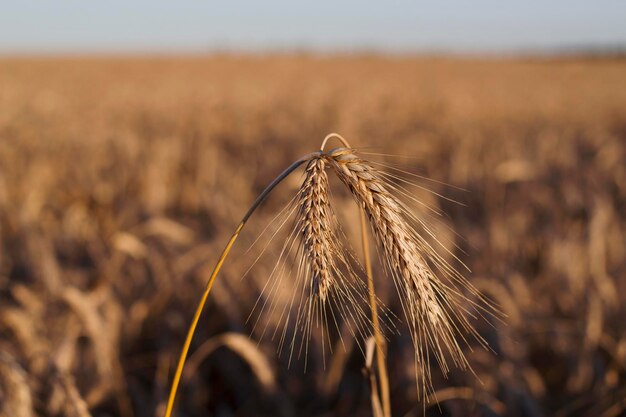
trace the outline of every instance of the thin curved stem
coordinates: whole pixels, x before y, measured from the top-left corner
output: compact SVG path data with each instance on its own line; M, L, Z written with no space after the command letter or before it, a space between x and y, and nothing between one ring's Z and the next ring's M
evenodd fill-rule
M345 147L350 148L350 146L347 140L337 133L329 133L324 139L321 146L320 151L322 151L323 152L327 142L332 138L334 137L338 139L342 142Z
M380 328L372 270L371 263L369 244L367 233L365 212L362 207L360 210L361 236L365 267L367 278L369 300L372 318L372 321L376 346L376 355L381 399L384 417L391 417L390 395L389 382L384 353L385 351L384 342Z
M220 270L232 247L248 219L274 188L284 179L303 163L315 156L319 155L319 151L304 156L293 163L269 184L257 198L245 214L228 242L211 274L201 298L199 302L188 330L186 338L180 355L170 391L164 417L171 417L176 395L182 374L183 369L195 331L197 327L201 314L216 277Z

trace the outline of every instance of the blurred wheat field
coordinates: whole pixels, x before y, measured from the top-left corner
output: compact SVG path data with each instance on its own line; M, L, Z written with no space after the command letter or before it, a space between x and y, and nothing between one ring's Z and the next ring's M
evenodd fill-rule
M240 217L265 185L293 160L318 148L322 138L331 131L340 132L357 147L394 156L405 169L448 184L433 189L465 205L461 206L427 193L419 196L447 213L439 230L473 272L467 278L498 304L508 318L478 328L496 353L475 349L466 353L477 375L455 371L446 381L432 368L440 405L426 408L427 416L621 416L626 410L626 59L485 59L283 55L215 57L128 57L0 58L0 416L161 416L173 367L207 274ZM238 244L239 255L230 258L216 284L196 336L176 408L178 416L370 416L362 353L350 345L324 360L314 351L305 372L302 360L289 365L270 338L259 338L246 320L273 265L265 256L247 280L239 279L252 262L245 249L280 210L299 178L295 176L255 214ZM421 415L423 408L415 399L412 347L409 335L389 335L389 364L393 415ZM351 198L338 191L335 196L349 229ZM392 290L381 287L383 299Z

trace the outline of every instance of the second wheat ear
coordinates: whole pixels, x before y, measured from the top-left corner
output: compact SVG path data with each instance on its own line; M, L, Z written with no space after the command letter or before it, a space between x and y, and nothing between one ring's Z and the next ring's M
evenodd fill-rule
M359 316L357 326L367 323L376 343L377 374L372 391L382 404L372 404L375 414L391 417L389 381L386 368L384 338L380 326L366 230L369 223L385 272L393 279L414 346L419 394L426 396L431 390L429 357L434 356L445 376L451 367L446 358L450 357L454 366L464 369L470 366L456 337L465 338L462 332L469 333L481 343L485 344L463 313L467 308L466 304L481 309L462 294L466 291L482 300L478 291L435 250L425 234L437 242L436 237L424 222L411 212L396 194L402 191L380 171L362 157L338 134L332 133L325 138L319 151L308 154L294 162L269 184L245 214L227 244L210 276L191 323L178 362L171 387L164 417L171 417L176 394L193 335L213 284L235 241L251 215L279 183L303 164L307 163L305 179L299 191L299 207L296 225L302 247L302 263L306 265L307 291L307 306L300 306L298 316L305 327L311 325L312 315L321 313L326 308L338 308L340 314ZM362 246L367 284L345 282L358 277L352 268L335 229L336 222L328 194L327 165L349 190L360 209ZM357 300L369 300L370 319L363 321L364 313ZM344 146L325 152L326 143L333 138L340 140ZM329 305L329 300L334 300L334 305Z

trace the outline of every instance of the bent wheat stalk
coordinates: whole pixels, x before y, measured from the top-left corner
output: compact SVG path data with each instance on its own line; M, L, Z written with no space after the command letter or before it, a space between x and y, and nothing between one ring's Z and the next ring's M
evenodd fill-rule
M186 338L180 355L178 361L177 366L172 383L164 416L169 417L171 416L178 387L182 374L183 369L195 331L205 304L216 277L220 270L232 247L249 218L275 187L291 173L310 158L317 153L306 155L294 162L269 184L265 190L259 195L252 205L244 215L227 244L219 258L211 274L197 307L188 330Z
M435 237L432 232L421 220L411 213L402 201L393 194L399 189L366 160L360 157L339 134L330 134L324 139L320 151L303 156L281 173L259 196L246 213L228 242L210 276L189 328L173 380L164 417L170 417L183 368L196 327L214 281L240 232L254 211L278 184L302 164L307 162L305 178L297 195L298 208L294 231L300 239L297 281L305 285L295 324L310 338L313 318L326 322L326 307L332 312L335 308L345 320L353 323L352 334L366 339L370 330L375 339L378 378L370 378L380 386L372 385L372 398L380 398L384 417L391 417L389 385L384 353L384 339L378 315L379 303L375 293L366 227L366 217L369 222L383 265L395 284L415 349L416 375L418 382L418 393L428 399L428 393L432 391L429 363L431 351L445 376L450 370L446 357L451 357L453 364L460 368L470 368L457 339L462 328L486 345L461 312L466 309L462 301L478 306L461 294L463 288L483 300L478 292L451 266L434 249L423 234L417 231L417 224L431 237ZM341 243L338 223L329 200L329 188L326 170L327 165L349 189L360 209L361 221L361 236L367 280L366 286L354 270L350 250ZM332 138L338 138L345 147L324 151L325 145ZM369 304L371 319L363 312L361 302ZM438 270L444 279L437 277L432 268ZM291 341L292 353L295 339ZM290 246L290 237L285 245Z

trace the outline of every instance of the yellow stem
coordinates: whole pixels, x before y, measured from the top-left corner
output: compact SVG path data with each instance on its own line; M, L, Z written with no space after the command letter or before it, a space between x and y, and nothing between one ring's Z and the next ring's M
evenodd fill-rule
M378 379L380 383L381 398L383 407L383 417L391 417L390 395L389 382L384 353L384 342L380 328L372 270L371 263L369 245L367 233L365 213L363 209L360 210L361 232L361 236L365 266L367 277L369 298L376 348Z
M244 225L244 222L240 223L235 232L230 239L226 247L222 253L210 277L196 310L187 334L179 359L175 375L172 384L165 413L165 417L170 417L171 415L177 390L193 336L203 309L216 277L231 248Z
M304 162L320 154L316 152L304 156L293 163L278 176L267 187L258 197L246 213L228 242L219 259L207 283L206 287L198 304L193 318L188 330L186 338L180 355L170 391L164 417L171 417L172 412L177 391L182 374L183 369L198 322L216 277L220 270L233 245L248 219L259 205L260 205L273 189L279 183Z

